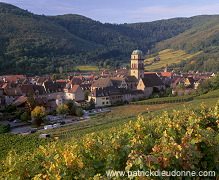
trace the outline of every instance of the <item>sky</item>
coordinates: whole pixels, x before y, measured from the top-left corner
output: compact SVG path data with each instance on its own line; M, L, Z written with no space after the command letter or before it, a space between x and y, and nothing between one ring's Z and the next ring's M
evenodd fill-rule
M189 17L197 15L210 14L219 14L219 0L1 0L0 2L3 2L17 6L20 8L27 10L35 14L54 15L73 14L77 14L85 16L97 21L104 23L117 23L115 24L127 23L148 22L157 20L173 18L178 17Z

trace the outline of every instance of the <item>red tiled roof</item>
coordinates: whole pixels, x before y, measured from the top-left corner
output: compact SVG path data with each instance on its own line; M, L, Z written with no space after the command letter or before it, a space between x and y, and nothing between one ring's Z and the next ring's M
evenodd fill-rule
M116 72L118 73L123 72L127 72L127 69L117 69Z
M161 72L159 73L163 76L172 77L173 75L173 73L171 72Z
M144 72L144 74L154 74L158 72L156 72Z
M7 82L17 82L17 78L4 78L4 81Z
M27 101L27 97L25 96L21 96L12 103L15 105L20 105L26 102Z
M74 85L69 91L69 93L75 93L80 86L78 85Z

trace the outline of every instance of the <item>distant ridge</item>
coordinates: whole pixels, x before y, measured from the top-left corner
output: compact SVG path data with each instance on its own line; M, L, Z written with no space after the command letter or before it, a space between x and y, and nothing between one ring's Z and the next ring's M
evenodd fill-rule
M110 61L125 62L129 62L130 53L135 49L142 49L145 53L154 47L157 43L176 36L194 27L207 23L212 20L219 18L219 15L208 15L196 16L189 18L176 18L151 22L115 25L117 24L102 23L80 15L71 14L55 16L36 15L32 13L9 4L4 3L0 3L0 62L2 65L0 69L1 74L22 73L26 73L30 75L52 73L57 73L60 65L67 71L72 71L73 65L86 64L95 64L100 61L104 61L108 58Z

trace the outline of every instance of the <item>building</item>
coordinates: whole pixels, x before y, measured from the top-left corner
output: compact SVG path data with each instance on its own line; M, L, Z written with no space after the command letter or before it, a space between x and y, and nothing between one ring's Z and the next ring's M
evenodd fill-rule
M144 56L142 51L138 50L134 50L132 54L131 55L131 71L130 75L133 76L134 76L139 80L144 77Z

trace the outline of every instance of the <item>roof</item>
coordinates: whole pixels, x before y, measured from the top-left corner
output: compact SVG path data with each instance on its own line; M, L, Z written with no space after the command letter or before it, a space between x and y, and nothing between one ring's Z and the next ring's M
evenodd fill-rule
M97 80L92 84L92 87L105 87L109 86L110 82L111 84L112 82L110 78L101 78Z
M124 88L117 88L113 86L108 86L110 87L95 88L90 94L90 96L95 97L103 97L113 95L119 95L124 94L128 91Z
M86 79L82 76L74 76L73 79L77 78L78 79L82 80L82 81Z
M7 96L21 96L22 94L21 89L18 87L14 87L16 88L5 88L4 90Z
M126 81L131 82L138 82L138 79L134 76L126 76Z
M125 79L123 78L111 78L111 80L113 84L113 86L119 87L120 85L121 87L122 81Z
M45 94L46 94L44 87L41 85L34 85L34 90L39 92L40 95Z
M27 97L25 96L21 96L12 103L17 106L18 106L26 102L27 101Z
M173 73L171 72L160 72L161 76L163 76L172 77L173 75Z
M11 78L4 78L4 81L7 82L17 82L17 78L13 77Z
M117 69L116 72L119 73L124 72L125 73L129 71L126 69Z
M83 81L79 78L74 78L67 84L76 85L80 85Z
M21 84L23 85L19 85L19 87L22 93L23 94L27 95L28 94L34 94L34 90L33 85L27 84Z
M161 86L165 85L164 84L161 80L157 75L158 74L151 73L153 74L145 74L143 79L142 77L142 80L145 86L148 87Z
M34 98L37 105L47 105L48 104L48 100L47 97L36 97Z
M72 93L76 93L76 91L79 90L77 89L81 87L79 85L75 85L67 92Z
M140 50L134 50L132 53L132 55L143 55L143 52Z
M57 84L52 81L48 80L49 81L46 81L43 83L46 91L49 93L53 92L57 92L58 91Z

